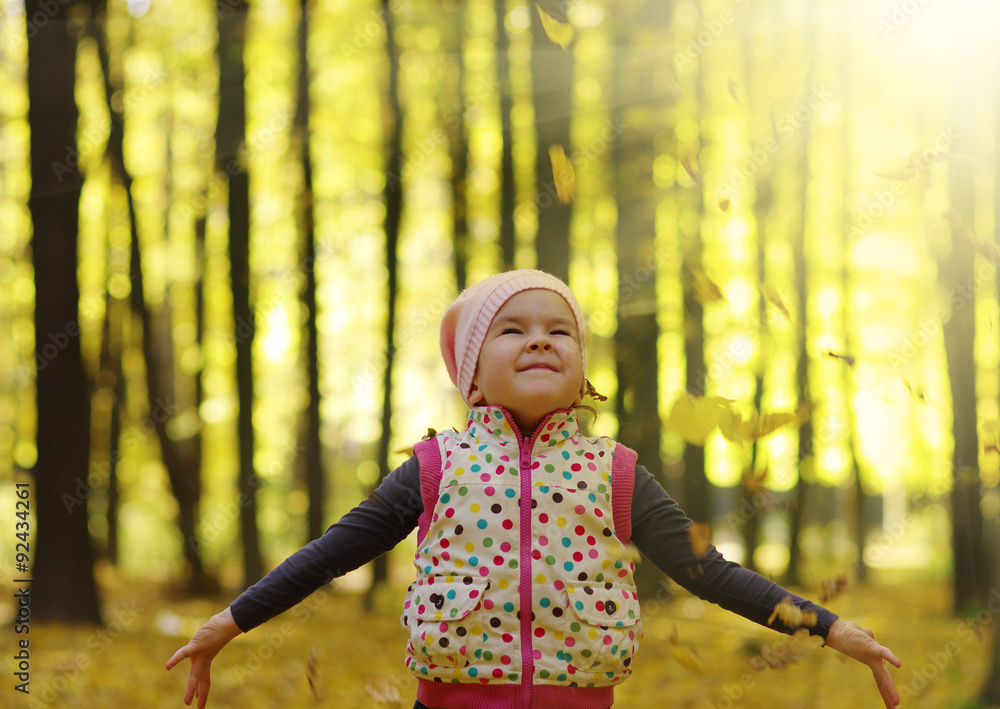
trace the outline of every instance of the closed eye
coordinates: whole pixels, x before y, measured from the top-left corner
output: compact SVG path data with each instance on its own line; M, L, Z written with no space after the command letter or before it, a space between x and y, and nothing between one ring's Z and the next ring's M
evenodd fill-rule
M572 336L570 332L565 330L555 330L550 334L557 335Z
M513 327L507 327L502 330L501 334L521 334L521 330L517 328Z

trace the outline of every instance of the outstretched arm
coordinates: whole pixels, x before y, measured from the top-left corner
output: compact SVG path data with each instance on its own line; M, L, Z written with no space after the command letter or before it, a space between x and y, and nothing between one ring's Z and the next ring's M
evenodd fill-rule
M883 661L887 661L897 668L901 667L901 662L890 649L878 643L874 638L874 633L867 628L863 628L854 622L837 619L831 626L826 638L826 644L851 658L868 665L872 672L882 698L887 709L892 709L899 704L900 698L890 674Z
M190 705L194 697L198 696L198 709L205 709L210 686L210 666L213 659L230 640L242 632L234 620L230 609L228 608L214 616L202 626L188 643L176 651L165 666L168 671L185 658L190 658L191 666L184 700L186 705Z

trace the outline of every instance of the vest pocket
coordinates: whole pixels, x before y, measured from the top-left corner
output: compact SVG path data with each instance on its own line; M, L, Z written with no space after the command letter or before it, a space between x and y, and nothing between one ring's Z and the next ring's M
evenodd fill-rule
M408 652L420 663L450 667L463 667L476 663L481 655L484 633L480 620L480 609L484 593L489 587L489 582L470 577L452 576L445 580L438 577L420 579L408 588L401 620L410 633Z
M569 583L567 587L569 608L576 621L571 620L568 635L574 637L574 646L572 664L583 671L618 673L628 671L642 635L639 603L634 588L629 585L609 583Z

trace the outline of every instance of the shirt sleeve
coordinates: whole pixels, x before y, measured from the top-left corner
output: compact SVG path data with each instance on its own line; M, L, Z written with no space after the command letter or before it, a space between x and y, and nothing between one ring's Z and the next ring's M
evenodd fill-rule
M384 479L379 487L357 506L328 528L324 534L293 554L257 583L248 589L230 604L234 620L242 631L246 632L290 608L333 579L361 566L393 548L415 528L423 507L420 491L419 464L416 457L412 457Z
M724 558L712 544L704 555L695 553L688 530L692 522L645 468L636 466L632 508L632 542L651 562L678 584L693 594L762 625L789 634L797 630L798 626L789 626L778 617L769 622L778 604L788 597L802 612L816 612L816 624L808 628L810 634L825 637L837 616L828 610L793 594L760 575Z

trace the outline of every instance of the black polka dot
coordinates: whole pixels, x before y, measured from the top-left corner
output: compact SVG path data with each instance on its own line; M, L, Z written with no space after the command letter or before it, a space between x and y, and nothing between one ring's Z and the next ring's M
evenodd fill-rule
M491 627L496 628L498 628L501 624L501 619L497 617L494 617L490 619L490 623Z
M587 586L583 588L584 592L588 595L592 595L593 594L593 590L591 587Z
M587 483L584 481L579 481L577 484L577 488L581 490L583 490L587 488Z
M464 531L464 529L462 525L457 525L455 529L455 534L457 535L461 535Z
M611 529L609 528L604 528L602 532L603 536L607 537L611 537L613 533Z
M456 634L460 637L464 637L466 635L467 631L465 627L461 626L460 626L455 630Z
M558 503L562 502L563 498L561 493L556 492L552 496L553 503L554 502Z
M562 617L563 613L563 609L560 607L553 607L552 612L552 614L556 617Z
M579 574L578 579L578 580L582 581L586 581L588 577L588 575L584 572L583 572Z
M502 507L501 505L497 503L498 504L494 504L491 506L491 510L494 514L498 514L502 511Z
M442 637L439 641L440 646L443 647L448 647L449 643L449 639L446 637Z

